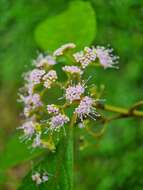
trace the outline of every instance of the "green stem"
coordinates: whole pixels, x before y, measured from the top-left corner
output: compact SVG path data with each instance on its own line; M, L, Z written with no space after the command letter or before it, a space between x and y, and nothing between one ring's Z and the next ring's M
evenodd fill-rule
M68 137L67 141L68 139L68 143L67 150L71 152L67 155L70 155L66 158L68 158L69 168L69 170L68 170L70 178L69 179L71 183L70 190L73 190L74 178L73 174L74 166L74 144L73 135L73 131L74 125L76 121L77 115L73 114L70 126L68 129L69 129Z
M67 185L68 183L66 190L73 190L73 173L74 157L74 152L73 148L74 144L73 135L73 130L74 124L76 120L76 115L73 115L70 125L71 126L67 126L67 134L65 138L65 145L64 160L66 162L65 164L65 168L67 176Z
M121 114L117 116L117 118L121 118L132 117L143 117L143 111L139 111L134 108L135 109L128 109L120 107L113 106L111 105L106 105L108 104L102 105L100 104L96 106L98 107L96 108L101 109L106 111L115 112L113 113L117 113Z
M71 127L68 129L67 140L67 144L66 155L67 161L66 159L67 165L67 172L69 183L69 189L67 190L73 190L73 164L74 160L73 156L74 158L73 153L73 127Z
M104 133L107 125L106 124L114 120L127 118L132 117L134 117L143 118L143 111L141 111L135 110L139 107L143 106L143 101L142 101L135 103L132 107L128 109L120 107L110 105L106 104L101 104L99 103L95 105L97 109L99 109L110 112L117 113L117 114L112 116L112 117L107 118L102 116L100 118L101 122L105 125L104 126L101 130L102 131L96 132L92 131L89 127L86 127L87 132L95 138L97 139L97 138L99 139Z

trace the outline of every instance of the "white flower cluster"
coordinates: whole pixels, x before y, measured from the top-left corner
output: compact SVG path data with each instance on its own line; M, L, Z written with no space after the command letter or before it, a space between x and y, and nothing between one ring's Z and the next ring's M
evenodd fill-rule
M31 111L36 110L34 109L38 108L43 105L40 99L40 95L36 93L32 94L30 94L26 96L20 95L20 101L24 103L24 115L27 117L29 117Z
M80 63L82 67L82 68L86 68L89 64L93 62L97 59L99 60L99 64L105 68L115 67L114 65L118 63L118 61L119 57L112 54L113 50L114 49L106 49L105 47L101 46L97 46L96 48L94 47L91 48L87 47L84 48L84 51L81 51L74 54L73 57L75 58L76 62Z
M93 47L93 49L86 47L85 46L84 51L82 51L78 52L73 55L76 61L80 63L81 63L82 67L82 68L86 68L91 62L95 61L96 57L95 49Z
M45 56L42 54L40 54L37 59L33 61L33 65L37 68L35 68L29 72L28 72L24 75L25 83L23 90L23 92L19 94L20 100L20 101L24 103L24 108L23 112L25 117L24 123L18 128L22 129L24 134L22 138L27 140L32 139L33 141L32 146L33 148L38 147L42 145L41 136L41 132L37 131L36 127L41 124L40 123L40 122L36 120L35 116L37 111L40 111L44 106L43 101L42 103L40 92L36 92L35 89L37 85L41 84L46 88L51 88L52 84L57 80L57 74L55 70L51 69L52 66L56 64L56 61L54 57L50 55Z
M51 105L47 105L47 110L49 114L52 114L57 115L59 113L59 109L56 105L52 104Z
M101 65L105 68L109 68L111 67L118 68L118 67L114 65L118 63L119 56L118 58L118 56L114 56L112 53L113 51L112 47L111 49L106 49L105 47L101 46L97 46L96 49L96 54L99 60Z
M59 109L56 105L52 104L51 105L47 105L47 109L48 113L54 115L50 118L50 122L49 122L51 130L55 130L54 131L58 130L62 127L65 126L63 125L69 122L69 118L64 114L61 114Z
M36 93L32 94L27 95L29 96L22 96L21 94L20 98L21 96L21 101L23 101L26 106L30 106L30 105L34 107L37 107L42 105L42 102L40 100L40 95Z
M28 117L30 116L30 112L43 105L41 98L39 94L34 92L34 87L35 89L36 85L43 84L43 86L47 88L51 88L52 84L57 80L57 74L55 70L49 70L48 72L42 68L34 68L32 71L28 72L24 75L24 78L26 82L25 86L24 86L26 93L22 94L20 94L20 101L24 103L24 114L27 118ZM41 59L38 61L42 61ZM44 57L43 59L45 59ZM37 63L38 65L38 62Z
M83 94L85 90L84 86L79 83L79 84L73 86L69 86L66 90L65 96L67 101L69 101L71 103L75 100L80 100L81 99L81 95Z
M48 73L43 76L44 86L44 87L49 88L51 88L51 86L57 79L57 74L55 70L50 70Z
M86 96L82 98L79 105L75 110L76 115L77 114L81 121L83 121L84 117L86 118L88 116L93 118L91 119L95 119L97 115L98 116L100 115L96 112L96 108L94 107L94 103L95 103L93 99L91 97L87 96Z
M25 121L25 123L21 124L23 125L18 128L23 129L24 134L24 138L31 138L32 136L35 132L35 122L31 120L32 121Z
M50 125L52 129L57 130L61 127L65 125L64 124L68 123L69 122L69 118L65 115L60 113L57 115L52 117L50 121Z
M24 75L25 83L24 88L21 89L20 100L24 105L24 109L23 111L25 119L23 123L19 128L23 130L24 135L24 139L32 139L32 148L41 147L43 142L43 137L47 128L53 132L58 131L66 124L70 122L71 118L67 116L65 110L66 106L69 107L74 106L73 115L76 114L78 118L76 122L80 122L82 127L85 119L96 119L99 115L96 111L95 100L92 95L88 89L88 85L85 86L84 77L83 73L86 68L90 63L94 63L96 62L105 68L114 67L117 62L118 58L117 56L113 56L112 49L107 49L99 46L90 48L85 46L84 50L73 54L71 54L72 62L69 63L69 65L62 65L61 68L68 76L66 82L62 82L58 81L60 74L56 72L55 68L56 68L55 64L58 64L58 58L56 57L66 54L66 50L76 48L75 44L69 43L62 46L53 53L53 55L46 55L40 54L37 59L33 61L34 69ZM64 101L63 105L56 105L57 100L51 104L47 105L46 100L44 98L47 92L55 83L61 90L65 89L63 95ZM37 174L33 176L33 180L37 180L36 184L40 183L41 177L39 178Z
M29 78L28 76L27 81L31 81L29 82L35 85L40 83L43 75L45 74L45 70L37 69L32 70L29 74Z

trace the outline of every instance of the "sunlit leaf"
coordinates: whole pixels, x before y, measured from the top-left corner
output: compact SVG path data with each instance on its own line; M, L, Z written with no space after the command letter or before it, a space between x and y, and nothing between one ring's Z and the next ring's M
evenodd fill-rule
M39 47L40 47L45 50L53 50L63 44L69 42L73 42L77 44L78 48L83 48L83 47L91 44L95 37L96 29L95 14L90 3L91 2L75 1L68 6L70 7L60 14L56 16L47 18L46 20L39 24L39 25L36 29L35 34L35 38Z

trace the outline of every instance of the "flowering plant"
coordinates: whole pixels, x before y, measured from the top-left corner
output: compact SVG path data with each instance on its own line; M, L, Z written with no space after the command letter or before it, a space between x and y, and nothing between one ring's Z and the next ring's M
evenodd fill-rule
M87 79L85 73L89 66L99 66L104 69L111 68L118 68L117 64L119 57L112 55L113 49L98 46L90 48L86 46L81 52L75 52L76 45L72 43L69 43L62 46L49 55L40 54L37 59L33 61L33 69L24 74L25 85L20 90L19 94L20 100L24 105L23 116L23 122L19 129L23 130L22 140L31 142L31 148L47 148L52 151L56 151L56 147L65 137L67 146L65 149L65 155L69 148L73 153L73 126L85 129L90 134L95 137L102 135L104 131L103 127L97 134L88 126L90 122L95 122L96 126L96 120L103 124L103 125L114 119L123 118L132 116L139 117L143 117L143 112L135 110L143 103L142 101L136 104L129 109L119 108L105 104L105 101L102 97L102 89L98 90L95 84L89 84L91 75ZM42 174L36 171L32 176L32 180L38 185L42 183L48 183L50 176L46 173ZM118 113L118 114L110 118L105 117L101 110L104 110ZM72 185L69 185L68 189L72 189ZM69 154L71 161L73 155ZM57 176L53 172L52 176ZM68 180L72 180L71 176ZM67 161L69 158L67 155Z

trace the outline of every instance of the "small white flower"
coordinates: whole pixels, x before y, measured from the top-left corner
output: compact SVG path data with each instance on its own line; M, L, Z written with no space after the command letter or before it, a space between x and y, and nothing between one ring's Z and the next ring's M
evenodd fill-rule
M118 68L114 65L118 63L119 56L118 58L118 56L114 56L113 53L112 55L113 49L106 49L105 47L101 46L97 46L95 50L96 50L96 53L100 63L105 69L108 68L112 67L116 68Z
M47 110L49 114L54 114L55 115L59 113L59 109L56 105L52 104L51 105L47 105Z
M52 117L50 123L51 128L55 130L58 129L68 122L69 122L69 118L65 115L61 114L59 114L57 115Z
M35 65L37 67L49 66L57 64L56 63L55 58L53 56L49 55L44 56L43 54L39 54L39 55L36 60L33 61L33 65Z
M71 49L72 49L76 47L77 46L73 43L68 43L61 46L61 47L54 51L53 55L55 56L59 56L64 55L62 54L66 51L64 50Z
M36 173L32 175L32 180L36 182L37 185L40 185L42 182L41 176L39 172L36 172Z
M24 115L25 117L29 117L30 115L31 110L32 110L31 106L27 106L25 107L24 108Z
M45 74L45 70L35 69L31 71L29 75L29 82L35 84L39 84L41 81L42 76Z
M83 85L79 84L73 86L69 86L66 90L66 95L65 93L66 100L67 100L71 103L75 100L80 100L81 99L81 95L84 93L85 89Z
M85 127L83 123L79 123L78 126L80 129L84 128Z
M41 133L37 133L35 138L34 138L32 146L34 148L42 146L41 145Z
M35 127L36 123L33 121L26 121L26 122L22 124L23 125L18 128L21 129L22 129L24 133L24 138L26 139L30 139L33 135L35 132Z
M42 105L42 103L40 99L41 99L40 95L36 93L34 94L33 95L31 100L32 102L34 107L38 107Z
M82 51L78 52L73 55L76 61L76 62L81 63L82 68L86 68L91 62L95 61L96 57L95 49L93 47L92 49L88 47L86 47L85 46L84 51Z
M51 88L52 82L52 81L47 79L46 82L45 80L43 86L48 89Z
M34 84L33 83L30 83L26 84L27 91L29 94L33 94L34 92Z
M35 183L36 182L37 185L41 185L39 184L44 183L48 181L49 179L49 177L47 173L46 172L42 173L38 172L36 172L32 175L32 179Z
M71 74L77 74L82 75L83 71L77 66L65 66L62 68L63 70L64 71Z
M34 94L31 95L31 94L27 96L20 95L21 101L24 102L25 106L27 107L31 106L32 108L36 108L43 105L42 104L42 103L40 99L40 95L36 93Z
M45 172L42 177L42 181L45 182L49 180L49 177Z
M55 82L55 81L57 78L57 74L55 70L50 70L48 73L43 76L43 80L47 80L48 79L54 82Z

